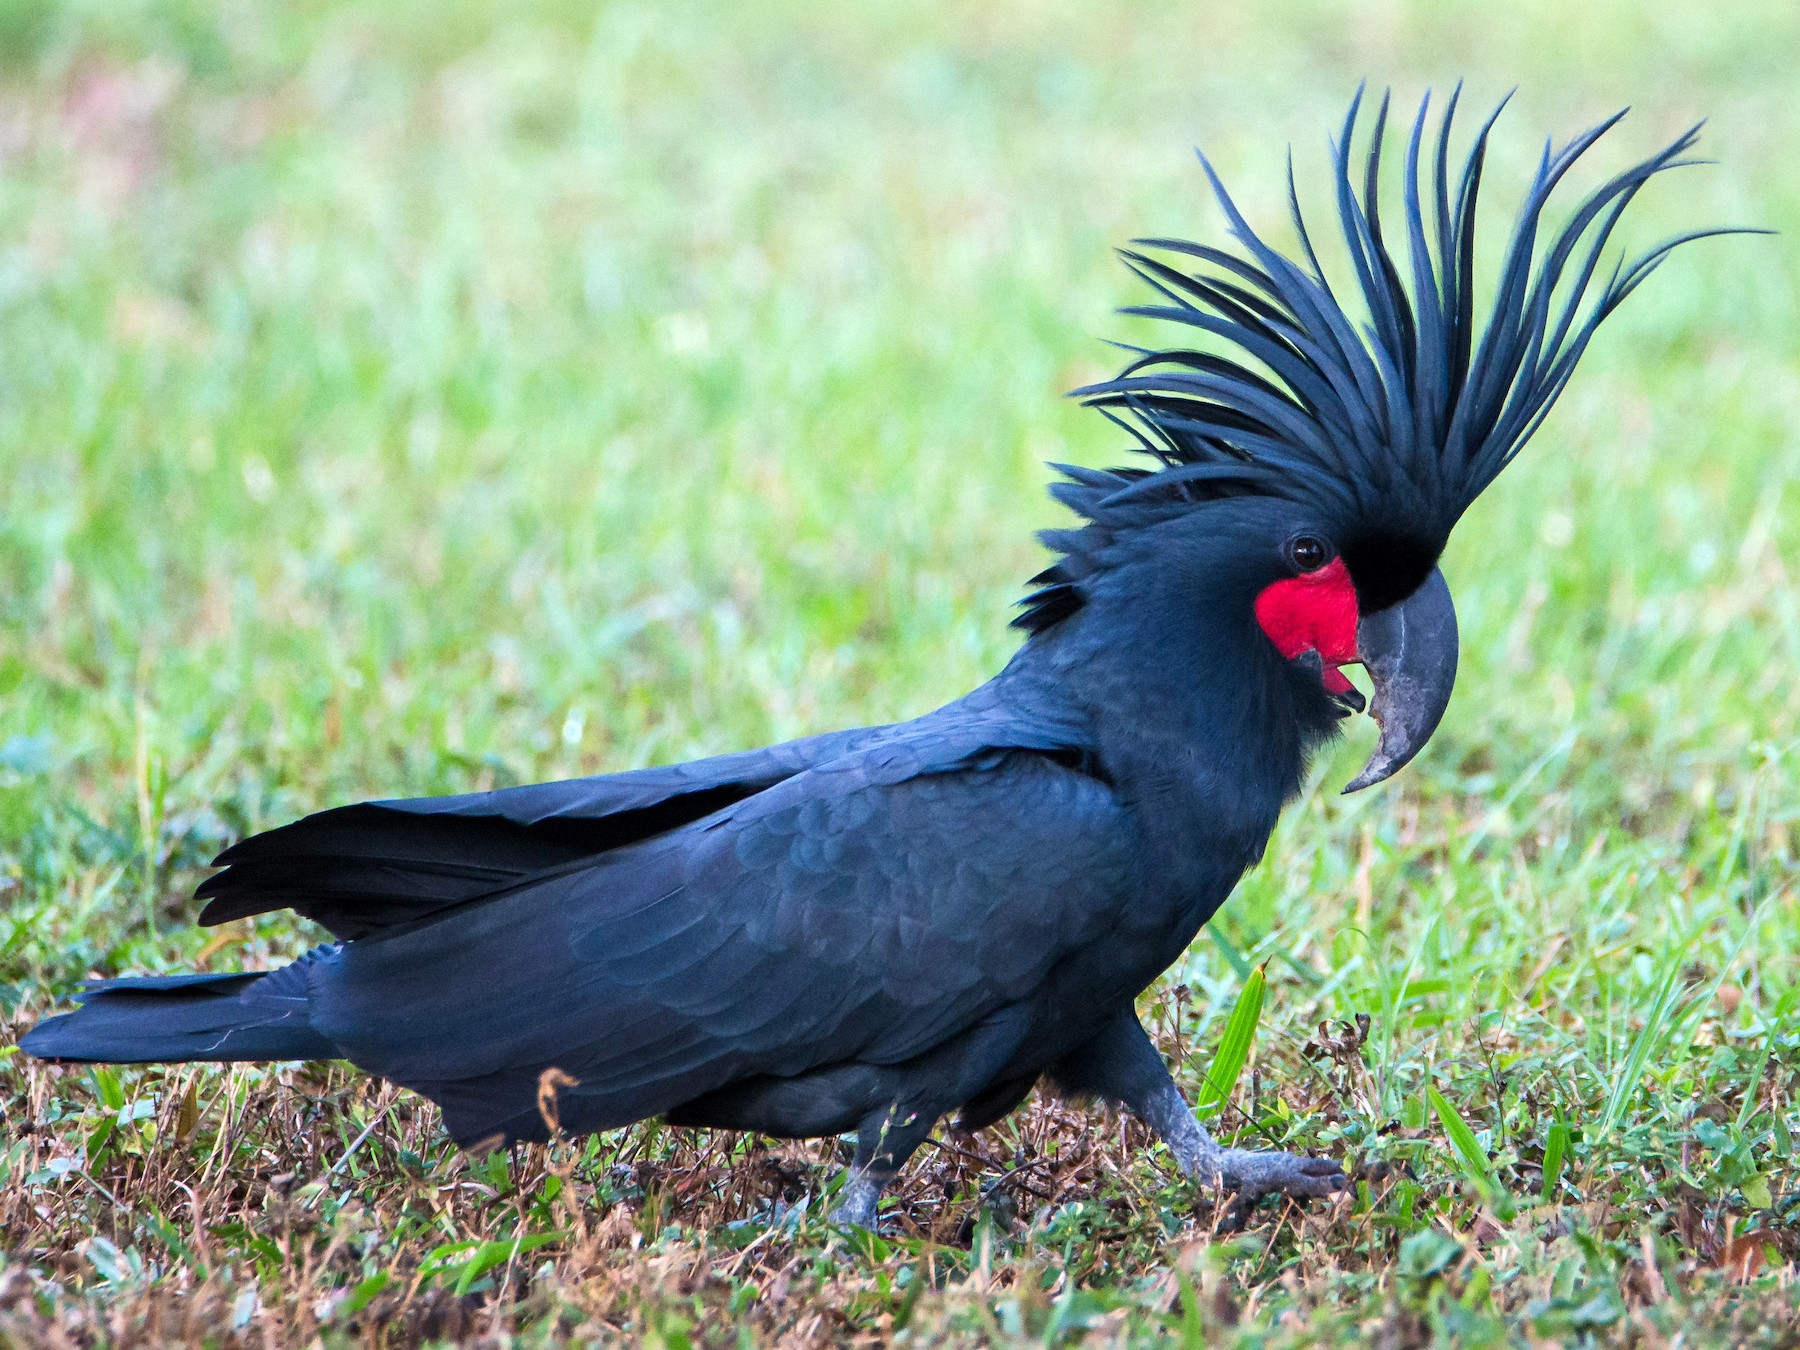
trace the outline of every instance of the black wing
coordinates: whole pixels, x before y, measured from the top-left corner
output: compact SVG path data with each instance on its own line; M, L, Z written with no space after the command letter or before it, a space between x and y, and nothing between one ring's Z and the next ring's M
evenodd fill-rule
M201 924L214 925L288 907L321 924L341 939L352 939L414 920L690 824L784 782L809 768L867 752L885 753L916 766L955 762L988 746L1031 748L1079 759L1085 731L1025 680L1003 676L956 702L913 722L823 734L770 747L669 766L457 796L363 803L329 810L242 841L214 860L223 870L200 885Z
M361 1065L437 1098L458 1139L534 1133L538 1074L553 1066L579 1081L565 1096L564 1124L591 1130L645 1118L752 1075L790 1076L837 1063L899 1064L945 1042L994 1012L1034 997L1059 962L1102 939L1129 893L1134 854L1126 815L1106 785L1039 752L999 750L950 770L918 773L918 759L881 748L808 770L706 821L459 909L432 922L350 943L314 978L313 1024Z
M209 901L198 920L210 926L289 907L344 939L355 938L518 883L527 877L674 829L780 782L821 759L835 758L886 732L886 728L867 728L670 766L457 796L368 802L327 810L244 840L219 855L214 864L225 869L201 883L196 895Z

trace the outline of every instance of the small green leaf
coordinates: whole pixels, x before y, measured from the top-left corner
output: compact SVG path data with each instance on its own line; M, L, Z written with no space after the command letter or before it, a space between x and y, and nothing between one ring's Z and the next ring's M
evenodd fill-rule
M1739 1189L1747 1204L1756 1209L1768 1209L1772 1207L1773 1199L1769 1183L1765 1176L1759 1173L1751 1176L1741 1183Z
M432 1251L421 1266L421 1275L440 1284L452 1284L457 1296L467 1295L477 1279L496 1267L547 1244L561 1240L564 1235L558 1231L525 1235L518 1238L483 1241L463 1241L442 1245Z
M358 1282L332 1310L332 1320L348 1319L360 1312L391 1283L391 1272L381 1271Z
M1474 1133L1455 1108L1435 1087L1427 1085L1427 1099L1444 1129L1462 1171L1481 1193L1484 1200L1503 1217L1512 1217L1511 1199L1494 1174L1488 1159Z
M1252 970L1232 1010L1213 1061L1197 1094L1196 1113L1204 1115L1219 1111L1234 1090L1253 1043L1263 1004L1266 986L1265 965Z
M1487 1266L1481 1265L1476 1267L1470 1275L1466 1286L1459 1300L1465 1308L1478 1309L1487 1303L1492 1286L1492 1276Z
M1548 1130L1543 1165L1543 1180L1541 1194L1542 1202L1549 1203L1556 1194L1565 1165L1570 1134L1568 1126L1560 1120L1553 1123Z
M1488 1160L1475 1135L1456 1109L1435 1087L1427 1085L1427 1100L1439 1119L1466 1175L1475 1180L1486 1181L1489 1176Z
M86 1166L90 1171L97 1170L105 1159L107 1146L115 1131L116 1123L114 1118L107 1118L98 1123L88 1136L85 1149Z
M124 1095L118 1075L112 1070L104 1066L96 1065L92 1071L97 1093L103 1106L109 1111L117 1113L124 1105Z
M1412 1280L1429 1281L1441 1275L1463 1256L1464 1249L1461 1243L1437 1229L1428 1227L1411 1234L1402 1242L1399 1251L1398 1269L1401 1275Z

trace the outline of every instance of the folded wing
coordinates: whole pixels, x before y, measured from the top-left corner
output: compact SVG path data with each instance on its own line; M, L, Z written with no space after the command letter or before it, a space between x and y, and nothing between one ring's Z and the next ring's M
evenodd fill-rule
M657 1114L746 1078L802 1075L840 1064L899 1065L946 1043L999 1010L1036 997L1059 962L1100 940L1129 892L1133 852L1123 812L1106 784L1041 751L997 748L936 765L914 753L877 746L808 769L691 825L460 907L436 920L349 943L315 982L313 1024L359 1063L438 1099L457 1138L541 1136L535 1098L540 1075L552 1067L578 1082L564 1094L563 1125L596 1130Z
M841 755L883 733L882 727L808 738L768 748L650 769L457 796L362 803L328 810L244 840L214 860L223 870L203 883L196 894L209 901L199 919L211 926L286 908L319 923L341 939L356 938L510 886L532 876L674 829L774 785L818 761Z

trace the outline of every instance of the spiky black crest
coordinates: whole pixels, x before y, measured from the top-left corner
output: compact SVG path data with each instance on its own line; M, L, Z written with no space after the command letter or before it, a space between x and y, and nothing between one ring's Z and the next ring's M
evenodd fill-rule
M1450 150L1460 86L1432 128L1427 94L1408 137L1400 189L1405 250L1397 259L1382 226L1381 165L1389 101L1384 95L1357 173L1353 154L1363 93L1357 92L1332 149L1337 224L1348 251L1362 323L1339 302L1307 232L1289 158L1289 207L1299 246L1297 258L1278 253L1252 230L1203 154L1200 161L1242 253L1179 240L1143 239L1122 255L1161 300L1122 311L1199 329L1235 355L1185 348L1141 349L1116 379L1074 392L1127 430L1160 468L1098 471L1056 466L1066 477L1052 493L1088 523L1041 536L1064 557L1036 578L1015 625L1038 632L1081 607L1081 584L1114 534L1196 505L1253 492L1313 501L1350 526L1344 550L1364 594L1378 605L1400 598L1427 573L1460 515L1539 428L1599 326L1679 244L1729 230L1698 230L1660 243L1632 260L1620 258L1596 287L1604 250L1626 207L1651 177L1686 164L1700 127L1592 191L1556 230L1543 231L1548 201L1576 161L1626 115L1620 112L1557 149L1549 143L1516 218L1485 318L1477 324L1474 272L1476 209L1489 137L1505 101L1482 123L1455 170ZM1357 569L1358 537L1379 540L1380 564Z

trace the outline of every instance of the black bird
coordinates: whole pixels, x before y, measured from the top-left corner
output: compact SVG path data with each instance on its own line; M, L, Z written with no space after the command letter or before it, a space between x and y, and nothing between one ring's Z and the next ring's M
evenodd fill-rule
M1654 175L1683 164L1699 128L1592 191L1556 229L1544 225L1547 199L1618 116L1545 153L1500 256L1494 298L1476 322L1476 203L1496 108L1452 161L1456 96L1435 120L1421 103L1398 170L1397 247L1381 213L1385 98L1357 152L1359 93L1333 145L1333 198L1350 284L1328 282L1288 178L1296 251L1281 254L1254 231L1201 158L1239 249L1148 239L1123 256L1157 296L1135 313L1186 327L1194 344L1136 353L1117 379L1076 392L1132 434L1149 465L1104 471L1064 467L1052 493L1081 523L1041 536L1059 556L1022 603L1023 644L1003 672L968 696L918 719L667 767L447 798L372 802L329 810L235 844L200 890L207 925L290 907L336 939L276 972L119 979L88 985L79 1010L41 1022L21 1044L43 1059L117 1062L345 1059L437 1101L449 1132L466 1147L609 1129L649 1117L798 1138L856 1131L857 1155L837 1217L872 1225L880 1191L946 1113L977 1129L1010 1113L1036 1085L1121 1104L1156 1130L1186 1174L1240 1194L1325 1195L1346 1185L1334 1161L1221 1147L1195 1119L1134 1013L1134 1000L1182 953L1264 849L1280 810L1300 789L1309 759L1364 702L1339 667L1365 665L1381 741L1349 791L1386 779L1416 755L1444 714L1457 668L1457 623L1437 560L1457 519L1536 431L1601 323L1688 234L1603 270L1602 253L1625 207Z

